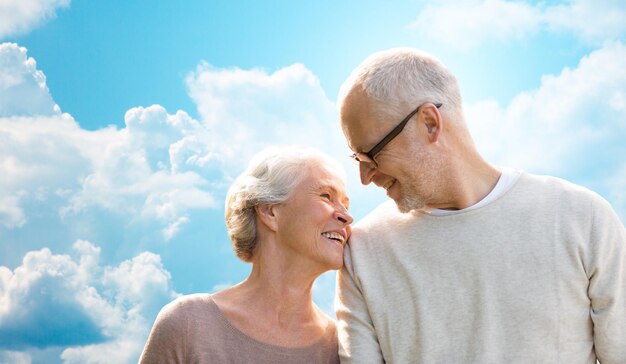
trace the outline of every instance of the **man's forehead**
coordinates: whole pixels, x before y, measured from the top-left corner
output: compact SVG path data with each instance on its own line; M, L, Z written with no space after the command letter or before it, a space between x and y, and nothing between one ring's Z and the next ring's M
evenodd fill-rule
M341 125L350 150L359 151L365 150L371 143L375 143L376 137L381 131L381 126L375 115L374 102L365 92L361 87L356 87L348 93L341 106L340 114L341 118Z
M342 103L340 111L342 118L342 123L346 122L350 123L356 117L358 118L359 115L365 113L371 109L371 102L369 97L365 91L361 86L356 86L348 92Z

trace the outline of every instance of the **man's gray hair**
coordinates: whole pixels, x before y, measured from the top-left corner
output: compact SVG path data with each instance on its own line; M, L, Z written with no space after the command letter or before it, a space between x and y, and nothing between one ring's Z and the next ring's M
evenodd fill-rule
M251 262L258 244L255 207L262 204L274 205L286 202L290 199L295 188L308 174L308 170L311 166L318 165L323 166L345 182L346 178L344 169L336 160L313 148L294 146L275 146L264 150L255 155L244 172L233 182L227 194L225 208L225 219L228 232L236 255L244 261Z
M348 94L357 87L362 87L368 97L375 102L375 112L377 117L401 117L410 110L425 102L443 103L442 112L455 121L463 121L461 95L456 78L440 61L428 54L412 48L394 48L370 55L355 69L341 87L337 99L337 105L341 105Z

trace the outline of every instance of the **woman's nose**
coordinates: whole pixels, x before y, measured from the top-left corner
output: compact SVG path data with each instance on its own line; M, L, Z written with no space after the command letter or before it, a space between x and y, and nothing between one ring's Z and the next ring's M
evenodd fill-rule
M353 216L349 213L347 209L342 205L341 209L336 210L336 218L340 221L345 225L350 225L354 220Z

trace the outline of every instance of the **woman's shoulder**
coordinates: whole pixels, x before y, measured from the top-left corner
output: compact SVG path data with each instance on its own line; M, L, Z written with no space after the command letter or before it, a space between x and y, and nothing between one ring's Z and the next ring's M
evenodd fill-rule
M210 294L192 294L180 296L175 299L164 306L159 313L157 319L158 321L169 320L180 322L182 317L195 316L207 310L207 309L212 303L212 298Z
M179 307L193 307L199 305L205 305L213 300L213 295L206 293L196 293L192 294L184 295L179 296L175 299L166 305L167 306L171 305Z

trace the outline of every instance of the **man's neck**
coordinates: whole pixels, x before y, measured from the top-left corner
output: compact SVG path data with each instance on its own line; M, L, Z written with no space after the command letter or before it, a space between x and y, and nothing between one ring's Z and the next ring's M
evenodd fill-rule
M440 203L427 204L427 208L433 209L450 210L460 210L472 206L487 196L493 189L496 185L500 177L501 173L498 169L485 161L481 159L472 163L455 163L450 169L446 179L447 183L442 183L445 187L442 192L447 196L441 196Z

